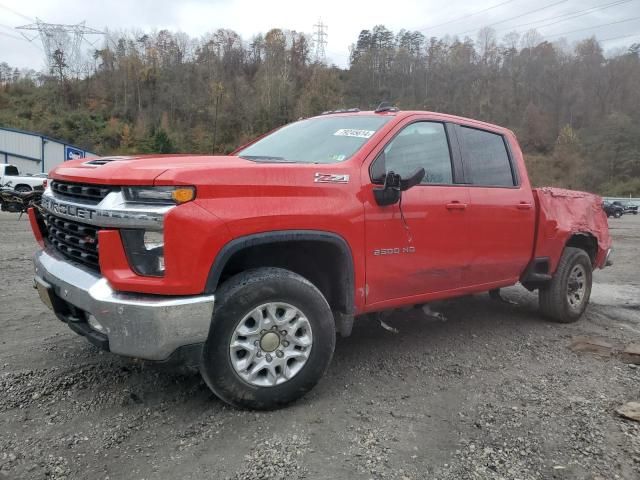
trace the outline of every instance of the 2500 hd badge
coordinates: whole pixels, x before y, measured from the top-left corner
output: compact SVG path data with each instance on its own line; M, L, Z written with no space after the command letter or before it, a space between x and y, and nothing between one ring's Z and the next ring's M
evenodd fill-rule
M376 249L373 251L373 255L376 256L390 255L399 254L408 254L415 253L416 249L412 246L408 246L400 248L400 247L381 249Z

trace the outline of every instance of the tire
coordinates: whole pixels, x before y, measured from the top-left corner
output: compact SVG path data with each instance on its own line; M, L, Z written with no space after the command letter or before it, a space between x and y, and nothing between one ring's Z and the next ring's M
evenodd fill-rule
M569 323L577 321L583 314L589 302L592 285L592 266L590 258L584 250L571 247L566 247L561 257L555 274L548 285L539 289L539 307L542 313L553 321L561 323ZM581 294L578 302L576 295ZM580 282L583 286L581 291ZM574 276L577 271L578 275Z
M614 213L614 217L616 218L620 218L622 216L621 212L617 211L615 212Z
M290 271L277 268L260 268L243 272L227 280L218 290L209 335L204 347L200 370L203 378L212 391L224 402L240 408L267 410L282 407L298 399L314 387L327 370L334 352L336 337L334 319L328 303L320 291L306 279ZM273 330L272 318L276 318L277 328ZM290 319L293 310L299 312ZM272 313L268 314L267 305Z
M32 191L32 188L27 185L18 185L17 187L16 185L15 191L20 192L28 192Z

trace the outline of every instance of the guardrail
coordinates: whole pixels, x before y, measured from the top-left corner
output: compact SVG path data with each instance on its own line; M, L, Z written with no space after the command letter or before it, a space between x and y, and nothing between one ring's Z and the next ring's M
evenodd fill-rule
M603 200L610 202L617 201L619 201L625 204L629 203L640 206L640 198L636 197L603 197Z

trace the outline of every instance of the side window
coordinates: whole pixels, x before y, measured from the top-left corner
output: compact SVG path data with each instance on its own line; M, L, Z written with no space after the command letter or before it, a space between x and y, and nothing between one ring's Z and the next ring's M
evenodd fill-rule
M19 176L19 173L17 167L13 166L9 165L11 166L6 166L5 171L5 175L8 176Z
M436 122L417 122L409 125L405 128L387 145L374 162L371 171L372 179L379 182L385 174L391 171L400 174L402 178L407 178L420 168L424 168L426 172L422 184L453 184L452 168L450 152L444 125Z
M494 133L467 127L459 127L458 134L466 155L464 157L471 176L471 183L476 185L495 186L506 186L510 187L515 185L514 178L505 143L502 136Z

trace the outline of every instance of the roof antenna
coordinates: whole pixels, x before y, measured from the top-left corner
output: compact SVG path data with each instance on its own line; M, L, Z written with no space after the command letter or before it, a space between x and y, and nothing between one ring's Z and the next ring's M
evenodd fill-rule
M396 112L400 110L396 107L390 102L386 101L382 101L375 110L374 112L376 113L391 112Z

